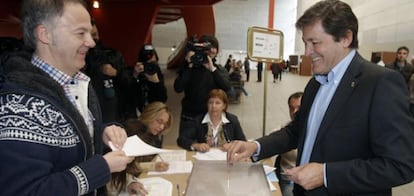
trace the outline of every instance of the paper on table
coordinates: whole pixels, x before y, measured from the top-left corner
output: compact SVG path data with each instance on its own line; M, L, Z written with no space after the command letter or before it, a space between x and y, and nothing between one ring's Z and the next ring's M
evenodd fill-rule
M178 161L185 161L186 159L186 150L172 150L168 152L159 153L155 161L158 162L163 161L167 162Z
M151 196L161 196L172 195L173 187L172 183L169 181L163 178L159 177L151 177L149 178L139 178L138 181L143 184L144 188L148 191L148 195Z
M227 158L227 153L221 150L216 148L212 148L208 152L200 153L202 152L197 152L196 155L192 156L198 160L226 160Z
M161 148L156 148L144 142L136 135L127 138L122 150L124 151L127 156L140 156L147 155L156 154L164 152L168 152L171 150L159 149ZM117 149L111 144L113 143L109 143L109 145L113 151Z
M169 169L166 171L159 172L155 171L150 171L149 170L148 175L161 175L168 174L185 173L190 173L192 169L193 165L191 161L171 161L173 162L168 162L169 164Z
M263 165L264 170L266 175L272 172L277 168L266 165Z

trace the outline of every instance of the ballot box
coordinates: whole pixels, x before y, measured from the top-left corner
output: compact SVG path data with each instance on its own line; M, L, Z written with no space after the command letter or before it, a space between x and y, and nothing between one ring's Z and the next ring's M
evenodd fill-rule
M240 162L229 166L226 161L206 161L196 160L195 162L189 178L187 188L185 192L185 196L239 196L244 195L267 196L271 195L270 189L263 167L262 163Z

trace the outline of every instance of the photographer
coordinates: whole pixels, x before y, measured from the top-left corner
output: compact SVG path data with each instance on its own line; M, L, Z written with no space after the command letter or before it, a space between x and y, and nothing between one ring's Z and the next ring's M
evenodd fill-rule
M104 45L99 38L99 32L97 26L92 19L92 30L91 34L96 44L95 47L89 50L86 57L86 65L83 70L91 79L91 83L98 97L102 112L103 121L104 123L115 122L121 122L123 118L123 112L121 108L123 102L122 97L124 80L122 72L125 66L125 63L121 52L117 50Z
M129 93L126 99L127 103L125 108L126 112L126 116L129 118L135 118L139 116L145 106L150 103L155 101L166 102L167 98L167 92L166 88L164 84L164 77L158 64L158 56L155 50L152 45L144 45L140 51L138 55L138 61L131 69L127 70L128 77L129 79L128 84L128 88L127 92Z
M182 100L182 107L180 125L180 130L184 130L186 126L191 125L194 118L196 116L207 113L207 108L206 104L208 97L208 93L213 89L221 89L226 92L231 89L231 85L228 73L222 65L215 64L215 58L218 52L219 46L218 40L213 36L204 35L199 38L198 43L190 42L187 47L188 49L184 64L178 72L178 75L174 83L174 88L177 93L184 92L184 97Z

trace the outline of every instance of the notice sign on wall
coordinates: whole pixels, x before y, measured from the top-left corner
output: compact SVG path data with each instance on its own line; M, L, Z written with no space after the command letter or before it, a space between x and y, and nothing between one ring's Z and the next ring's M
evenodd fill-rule
M258 27L251 27L248 31L248 38L247 45L248 51L247 51L249 59L254 61L271 62L269 63L276 62L280 62L283 58L283 33L277 30Z

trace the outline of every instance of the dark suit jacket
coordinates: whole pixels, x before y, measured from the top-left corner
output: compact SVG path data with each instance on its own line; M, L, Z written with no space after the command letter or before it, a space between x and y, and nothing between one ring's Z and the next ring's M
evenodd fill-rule
M391 187L410 182L414 177L414 120L409 113L409 104L407 87L403 78L399 73L377 66L366 61L357 53L351 62L342 79L329 105L321 123L311 155L310 162L326 163L327 188L322 187L309 191L303 191L299 185L295 186L296 195L315 195L319 196L328 195L391 195ZM260 159L284 152L298 147L298 165L302 154L308 116L313 102L320 85L313 77L306 86L302 100L301 107L294 120L280 131L275 132L257 140L261 145Z
M185 149L190 150L190 146L195 142L200 143L206 143L206 135L208 131L208 126L205 122L204 124L201 123L203 119L205 114L196 117L194 122L193 120L193 125L184 130L180 130L179 136L177 140L177 144L181 147ZM234 115L230 113L226 112L226 117L230 122L223 125L223 131L225 132L226 140L230 141L235 140L247 140L240 125L238 118Z

